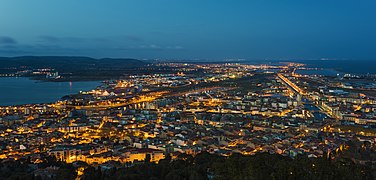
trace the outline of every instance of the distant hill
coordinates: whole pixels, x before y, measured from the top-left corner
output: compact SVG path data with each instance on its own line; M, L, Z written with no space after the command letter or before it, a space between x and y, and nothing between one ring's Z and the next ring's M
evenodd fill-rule
M17 71L24 70L32 70L44 68L49 68L54 69L64 76L64 78L60 80L100 80L116 78L120 77L125 74L132 72L138 68L145 66L148 63L136 59L116 58L105 58L97 59L88 57L70 56L21 56L19 57L0 57L0 73L13 73ZM29 74L24 76L30 76Z
M23 56L19 57L0 57L0 68L5 68L25 66L33 68L53 68L59 71L71 71L93 69L127 69L131 68L138 67L145 65L145 62L135 59L108 58L98 59L88 57L68 56Z

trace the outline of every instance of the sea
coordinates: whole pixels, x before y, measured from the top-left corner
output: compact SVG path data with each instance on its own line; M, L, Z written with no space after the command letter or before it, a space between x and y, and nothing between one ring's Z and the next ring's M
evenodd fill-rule
M68 82L48 82L35 80L25 77L0 77L0 106L4 106L17 105L27 104L48 103L55 102L61 98L66 95L79 93L81 91L85 91L93 89L100 85L99 81Z
M335 73L344 74L367 75L365 74L376 74L376 59L374 60L313 60L297 61L307 65L306 66L306 67L313 68L322 68L324 71L325 69L324 73L331 74Z
M305 64L305 67L310 68L320 68L317 70L298 70L296 73L311 75L317 75L334 76L338 74L341 75L345 74L364 75L370 74L375 75L376 73L376 60L248 60L243 62L249 64L260 64L279 65L283 63L289 62L293 62Z

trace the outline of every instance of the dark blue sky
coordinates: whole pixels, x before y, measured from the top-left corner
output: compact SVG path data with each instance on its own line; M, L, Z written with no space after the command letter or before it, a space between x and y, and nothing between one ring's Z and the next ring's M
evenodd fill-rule
M210 59L240 58L253 59L274 59L287 58L308 59L329 58L352 59L376 59L376 0L239 0L132 0L64 0L60 1L42 0L0 0L0 56L37 55L79 55L97 57L169 58Z

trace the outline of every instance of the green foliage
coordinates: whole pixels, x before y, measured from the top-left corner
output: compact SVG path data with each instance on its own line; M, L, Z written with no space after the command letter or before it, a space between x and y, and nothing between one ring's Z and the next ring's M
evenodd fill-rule
M26 180L45 179L39 176L35 176L35 171L39 169L43 169L49 167L57 167L57 170L53 173L57 176L53 179L62 180L67 180L74 179L77 175L75 168L71 164L67 164L63 162L57 161L54 156L43 156L41 158L42 162L38 164L36 168L30 165L30 159L22 159L15 161L5 161L0 163L0 180L7 179L21 180Z
M375 164L368 164L364 165L355 163L349 158L339 157L334 160L329 160L326 158L309 158L305 155L298 156L294 159L280 155L264 153L257 154L253 156L246 156L239 154L234 154L228 157L224 157L202 152L194 157L190 155L182 154L173 160L162 160L157 164L149 162L145 162L140 164L134 164L129 167L113 168L105 170L99 166L96 168L89 166L85 169L83 180L127 180L140 179L155 180L153 179L178 180L182 179L189 180L214 179L222 180L233 179L245 180L260 179L349 179L353 180L360 179L375 179ZM42 179L34 175L35 169L31 169L26 159L0 163L0 179ZM43 168L51 166L60 167L55 173L54 179L62 179L67 180L76 178L75 168L72 165L57 161L53 158L48 156L43 158L43 163L39 164L39 168Z
M343 158L339 158L334 161L329 160L325 158L309 158L305 155L299 156L295 159L278 155L274 155L266 153L257 154L253 156L246 156L239 154L234 154L229 157L223 157L214 155L207 153L201 153L194 157L184 154L178 156L176 160L170 161L163 160L158 164L148 163L140 164L127 168L119 168L112 175L104 177L104 179L158 179L175 180L185 179L189 180L204 179L219 179L217 180L234 179L244 180L253 179L352 179L375 179L373 173L376 169L370 165L367 166L356 164L349 159ZM85 173L85 177L98 177L93 175L98 171L92 171L92 169L88 169Z

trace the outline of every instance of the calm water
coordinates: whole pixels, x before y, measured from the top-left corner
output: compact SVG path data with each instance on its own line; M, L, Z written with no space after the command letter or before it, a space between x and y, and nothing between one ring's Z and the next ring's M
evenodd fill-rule
M59 99L65 95L74 94L79 92L96 88L101 83L99 82L44 82L28 79L30 78L18 77L14 77L10 78L6 77L0 77L0 106L13 105L27 104L36 103L46 103L53 102Z
M243 63L250 64L259 64L280 65L282 61L283 62L296 62L306 64L306 67L313 68L322 68L326 70L326 72L307 72L313 74L321 73L318 75L324 75L328 72L331 76L334 72L336 74L337 72L341 73L362 74L376 74L376 59L372 60L252 60L246 61Z
M307 64L307 67L319 68L332 69L343 73L362 74L376 74L376 60L309 60L305 61L301 61L306 64Z
M307 70L299 69L294 73L298 74L307 75L315 75L332 76L337 76L337 74L343 75L343 73L341 73L335 70L331 69L327 69L311 70Z

